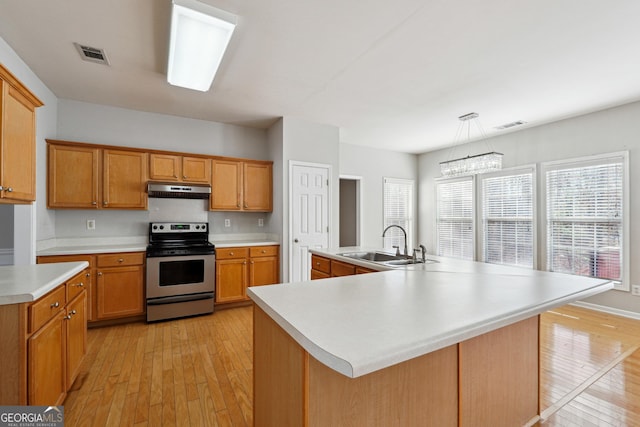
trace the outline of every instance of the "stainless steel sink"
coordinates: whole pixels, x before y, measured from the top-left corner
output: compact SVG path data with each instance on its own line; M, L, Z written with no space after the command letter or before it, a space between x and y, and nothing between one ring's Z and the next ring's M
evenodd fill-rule
M394 255L382 252L351 252L347 253L343 253L337 254L345 257L357 259L368 261L379 262L383 262L399 260L407 260L407 257L403 255Z
M420 264L424 262L419 258L415 260L411 257L403 255L395 255L383 252L375 251L369 252L355 252L339 253L338 255L350 258L373 262L393 267L396 266L403 266L405 265ZM424 263L436 263L439 261L428 259Z

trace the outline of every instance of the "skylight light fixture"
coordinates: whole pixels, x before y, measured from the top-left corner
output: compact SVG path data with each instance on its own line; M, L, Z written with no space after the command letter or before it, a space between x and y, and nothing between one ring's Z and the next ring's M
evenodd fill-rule
M486 153L449 160L440 163L442 176L449 177L471 175L494 171L502 169L502 158L503 154L493 151ZM487 137L478 120L479 114L474 112L463 115L458 117L461 122L457 132L455 141L450 154L452 155L455 148L463 132L466 124L467 136L468 140L470 135L471 122L475 122L479 130L482 137Z
M173 85L200 91L208 91L220 64L236 25L237 17L232 14L195 0L173 0L167 81Z

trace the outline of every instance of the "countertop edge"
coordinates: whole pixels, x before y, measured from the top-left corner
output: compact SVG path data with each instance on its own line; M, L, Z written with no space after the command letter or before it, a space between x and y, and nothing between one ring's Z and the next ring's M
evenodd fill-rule
M75 276L89 266L88 262L84 261L79 261L75 262L70 262L51 264L44 264L29 266L37 269L39 265L46 266L64 264L68 264L69 269L51 278L36 288L32 290L11 295L0 296L0 305L4 305L33 302L46 294L58 286Z

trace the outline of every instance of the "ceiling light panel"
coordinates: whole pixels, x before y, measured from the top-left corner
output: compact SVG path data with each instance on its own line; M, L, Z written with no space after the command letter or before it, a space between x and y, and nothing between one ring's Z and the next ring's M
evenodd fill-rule
M200 91L208 91L221 62L236 25L237 17L227 12L194 0L173 0L169 57L167 79L170 84Z

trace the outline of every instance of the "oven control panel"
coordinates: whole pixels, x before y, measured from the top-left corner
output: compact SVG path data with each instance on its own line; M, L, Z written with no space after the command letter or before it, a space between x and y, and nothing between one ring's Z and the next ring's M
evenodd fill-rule
M174 223L165 222L161 223L150 223L150 233L182 233L187 232L191 233L196 232L207 232L208 227L208 223Z

